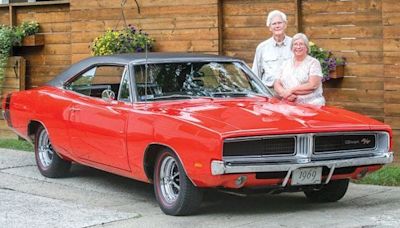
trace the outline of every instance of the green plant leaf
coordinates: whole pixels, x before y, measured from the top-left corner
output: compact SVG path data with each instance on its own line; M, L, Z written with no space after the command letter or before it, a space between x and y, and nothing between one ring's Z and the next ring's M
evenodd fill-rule
M148 50L152 50L155 40L151 38L140 30L137 33L137 29L134 26L130 25L128 27L123 29L119 31L115 31L108 29L105 33L94 39L90 46L91 47L92 55L98 56L99 55L105 55L126 53L143 52L146 48L146 44Z
M13 46L21 45L22 40L25 36L29 35L33 35L39 31L39 24L36 22L30 21L32 22L23 22L20 26L12 27L4 25L0 25L0 94L2 88L5 75L5 68L7 64L10 53Z

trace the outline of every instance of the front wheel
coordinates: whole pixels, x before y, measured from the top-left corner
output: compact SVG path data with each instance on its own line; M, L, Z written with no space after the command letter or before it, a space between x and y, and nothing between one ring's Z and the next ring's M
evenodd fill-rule
M344 179L340 180L334 180L330 182L329 183L318 190L310 190L304 191L305 194L307 198L308 199L313 202L335 202L343 198L347 191L349 182L349 179Z
M165 150L159 154L156 163L154 175L154 189L156 198L161 209L165 214L172 215L187 215L195 212L201 204L203 193L200 189L196 188L188 178L181 164L173 152L169 150Z
M52 178L62 177L68 174L69 170L71 166L71 162L62 159L54 150L51 143L46 129L41 125L36 132L35 141L35 157L37 166L41 174L44 176Z

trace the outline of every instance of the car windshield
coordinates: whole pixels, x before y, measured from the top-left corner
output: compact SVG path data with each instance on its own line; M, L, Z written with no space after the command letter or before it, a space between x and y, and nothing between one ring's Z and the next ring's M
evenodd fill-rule
M164 63L148 64L146 70L146 65L139 65L135 66L135 75L136 89L139 101L171 100L184 99L190 99L202 97L214 97L218 98L225 97L244 97L257 95L266 96L271 96L267 90L262 84L247 73L246 66L239 62L186 62L182 63Z

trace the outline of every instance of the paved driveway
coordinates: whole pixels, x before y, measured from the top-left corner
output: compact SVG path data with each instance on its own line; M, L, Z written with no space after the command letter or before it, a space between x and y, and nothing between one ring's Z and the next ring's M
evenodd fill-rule
M0 149L0 227L164 227L286 227L400 227L400 188L392 187L383 187L351 184L347 195L340 202L328 204L313 204L306 201L302 193L291 193L276 195L262 195L243 197L231 195L215 191L207 191L199 214L194 216L178 217L167 216L162 213L154 198L152 186L78 165L73 166L70 177L61 179L50 179L42 177L36 169L33 153Z

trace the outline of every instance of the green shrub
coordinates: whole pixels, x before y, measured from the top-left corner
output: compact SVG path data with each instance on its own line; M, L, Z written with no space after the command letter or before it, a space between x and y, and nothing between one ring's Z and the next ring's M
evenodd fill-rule
M0 95L1 93L2 87L5 75L5 70L12 47L21 45L22 39L26 36L36 34L39 30L39 23L32 21L28 22L23 22L20 26L12 27L5 25L0 25Z

